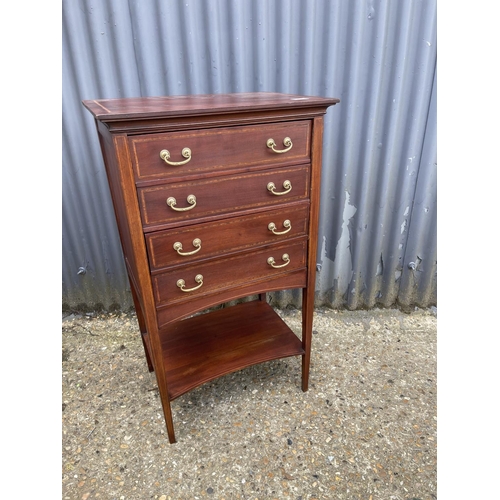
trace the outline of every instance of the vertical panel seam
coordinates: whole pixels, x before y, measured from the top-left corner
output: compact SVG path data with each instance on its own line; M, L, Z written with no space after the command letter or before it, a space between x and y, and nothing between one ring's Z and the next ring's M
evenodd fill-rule
M414 186L414 190L412 198L410 215L408 219L408 224L406 233L405 246L403 258L403 268L402 273L406 272L406 267L408 247L408 243L410 236L415 204L415 199L419 183L419 177L421 173L424 149L424 147L426 142L427 132L429 128L430 113L432 101L432 97L434 92L434 85L437 85L436 75L437 67L437 57L434 63L434 67L432 81L433 82L431 91L429 94L429 100L427 108L427 117L420 150L419 164L418 164L416 180ZM398 285L398 289L396 297L399 298L401 287L402 279L400 279Z

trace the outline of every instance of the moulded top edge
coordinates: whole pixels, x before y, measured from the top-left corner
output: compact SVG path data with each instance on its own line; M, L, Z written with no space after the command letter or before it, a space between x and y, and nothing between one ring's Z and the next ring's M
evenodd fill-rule
M338 103L340 100L336 98L267 92L251 92L249 93L215 94L197 95L169 96L118 98L112 99L84 100L83 105L99 120L107 122L116 120L150 118L171 117L186 115L201 115L225 112L237 112L292 108L327 107Z

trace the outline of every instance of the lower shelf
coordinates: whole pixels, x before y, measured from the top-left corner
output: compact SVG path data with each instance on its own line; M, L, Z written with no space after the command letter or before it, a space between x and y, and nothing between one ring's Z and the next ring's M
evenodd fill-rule
M169 395L173 399L206 382L249 366L274 359L304 354L301 341L266 302L255 300L186 319L169 326L162 334L162 344Z

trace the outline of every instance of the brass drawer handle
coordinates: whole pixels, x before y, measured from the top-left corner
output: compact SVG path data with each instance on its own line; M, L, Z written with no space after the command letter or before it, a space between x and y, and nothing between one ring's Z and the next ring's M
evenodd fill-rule
M188 289L185 288L185 282L183 279L179 279L176 284L181 290L183 292L191 292L196 290L200 288L203 284L203 275L199 274L195 276L195 281L200 284L199 285L192 288Z
M190 206L183 208L177 208L174 206L178 203L174 197L169 197L166 201L167 205L172 209L179 212L183 211L187 211L193 209L196 205L196 197L192 194L187 197L187 202L192 206Z
M192 243L193 245L196 249L192 251L188 252L182 252L183 248L182 243L180 242L175 242L173 246L174 249L179 255L184 256L189 256L197 253L201 248L201 241L199 238L195 238Z
M293 145L291 140L289 137L285 137L283 141L284 146L286 146L286 149L280 150L275 149L276 145L275 141L271 138L267 140L267 147L271 149L272 149L273 152L278 153L284 153L288 151L292 148Z
M269 257L267 260L267 263L274 268L281 268L286 266L290 263L290 259L289 255L285 253L284 255L283 253L282 259L285 263L281 265L276 265L273 257Z
M270 181L267 185L267 190L271 192L272 194L280 196L288 193L292 190L292 186L290 181L286 179L283 183L283 188L286 190L282 192L277 192L275 191L276 187L274 183Z
M191 160L191 152L190 148L185 147L187 148L183 148L181 153L184 158L188 158L186 160L179 162L173 162L169 161L170 156L170 152L169 151L165 149L160 152L160 156L162 160L163 160L168 164L172 166L178 166L183 165L187 163Z
M285 230L280 232L276 230L276 226L273 222L269 223L268 228L272 233L276 235L280 235L288 233L291 229L291 224L290 220L285 220L283 223L283 227L288 228Z

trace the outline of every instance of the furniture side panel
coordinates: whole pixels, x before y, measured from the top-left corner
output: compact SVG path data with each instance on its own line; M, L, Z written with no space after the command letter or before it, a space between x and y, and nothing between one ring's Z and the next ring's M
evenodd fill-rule
M134 254L131 233L127 214L123 184L118 163L113 137L104 125L98 123L97 128L106 170L107 177L114 208L116 221L128 274L132 285L138 294L141 305L143 301L142 293L139 286L138 275L138 268L136 258Z

